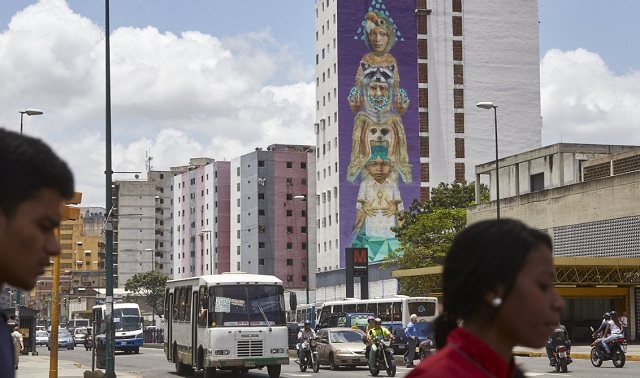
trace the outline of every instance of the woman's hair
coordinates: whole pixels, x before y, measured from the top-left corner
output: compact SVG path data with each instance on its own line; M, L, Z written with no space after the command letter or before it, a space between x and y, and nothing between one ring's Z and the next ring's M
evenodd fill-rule
M456 236L445 259L442 280L443 296L442 303L444 312L435 320L435 340L438 348L443 347L450 331L457 327L457 320L475 319L491 324L497 311L485 302L485 294L496 289L500 286L503 290L503 300L508 296L519 274L530 251L539 245L552 249L552 244L549 236L516 220L504 219L497 220L482 221L469 226Z
M377 27L383 28L387 33L388 37L388 41L383 53L386 53L392 48L395 43L395 29L389 18L384 14L380 12L376 11L371 11L366 14L365 19L364 26L365 40L367 45L369 49L373 52L374 50L369 39L369 32Z

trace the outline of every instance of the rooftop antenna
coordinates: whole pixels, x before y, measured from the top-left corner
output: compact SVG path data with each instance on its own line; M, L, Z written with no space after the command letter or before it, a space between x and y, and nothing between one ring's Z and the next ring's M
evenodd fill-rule
M152 170L151 161L153 158L150 154L148 150L145 154L145 160L147 171L148 172L150 172Z

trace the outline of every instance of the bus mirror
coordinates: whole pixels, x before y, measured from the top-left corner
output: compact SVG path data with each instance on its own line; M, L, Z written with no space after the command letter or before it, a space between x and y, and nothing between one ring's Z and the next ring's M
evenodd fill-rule
M295 311L297 307L297 297L295 292L290 292L290 307L291 311Z

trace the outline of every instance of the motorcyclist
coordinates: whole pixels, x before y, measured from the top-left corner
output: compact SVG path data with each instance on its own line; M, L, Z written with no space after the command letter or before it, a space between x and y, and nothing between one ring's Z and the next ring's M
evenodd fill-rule
M605 312L607 313L603 314L603 319L600 326L597 330L593 332L592 337L596 337L597 336L603 338L607 335L603 333L606 329L607 324L608 326L608 322L611 318L609 312Z
M311 320L305 320L303 329L299 331L298 336L299 343L298 344L298 354L299 362L302 362L304 358L304 350L303 343L311 338L315 338L315 331L311 327Z
M375 317L371 315L369 315L367 319L368 324L365 328L364 333L365 331L365 335L363 340L366 345L365 353L365 357L369 360L369 355L371 348L371 342L368 335L370 330L375 328Z
M394 340L394 336L392 335L390 331L381 325L382 322L380 318L375 318L374 323L374 328L370 329L368 333L368 339L371 344L371 351L369 355L369 365L372 366L376 363L375 362L377 351L376 345L372 341L377 337L389 338L392 342Z
M553 366L557 364L554 354L555 350L558 345L564 345L566 349L568 362L572 361L570 356L571 342L569 338L568 333L566 329L563 325L559 324L551 335L547 341L546 345L546 349L547 355L550 361L550 365Z
M620 322L616 311L610 311L611 320L608 321L604 334L607 335L610 330L610 335L605 337L601 342L606 354L610 354L610 350L608 344L615 339L624 337L623 335L622 326L621 322Z

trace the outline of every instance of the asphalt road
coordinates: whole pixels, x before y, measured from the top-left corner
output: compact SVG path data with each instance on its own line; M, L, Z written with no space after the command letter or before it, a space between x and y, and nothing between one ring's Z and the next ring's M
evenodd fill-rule
M577 359L569 366L569 372L565 374L558 373L550 367L546 358L542 357L517 357L516 361L526 372L526 377L557 377L561 376L570 377L593 378L625 377L640 376L640 362L628 361L624 367L620 369L614 368L611 362L607 361L599 368L593 367L589 360ZM162 349L148 348L142 347L139 354L128 354L116 353L115 367L117 371L125 372L145 378L176 378L177 376L174 372L173 364L167 361ZM325 376L337 378L366 377L371 376L367 368L361 367L352 370L344 369L337 371L332 371L326 366L322 366L318 373L300 371L298 365L294 363L292 358L289 365L283 366L281 377L286 378L294 378ZM59 359L77 362L88 368L91 368L91 352L86 351L80 344L75 350L59 350ZM248 373L241 376L245 378L263 378L268 377L267 370L252 370ZM410 370L402 366L398 366L396 377L402 377ZM230 377L237 376L225 371L219 371L217 377ZM38 351L43 357L49 354L45 347L38 347ZM202 377L202 372L196 372L195 377ZM380 373L380 377L385 377L384 371Z

